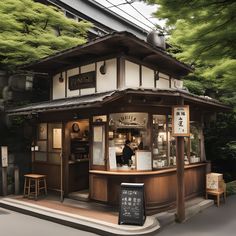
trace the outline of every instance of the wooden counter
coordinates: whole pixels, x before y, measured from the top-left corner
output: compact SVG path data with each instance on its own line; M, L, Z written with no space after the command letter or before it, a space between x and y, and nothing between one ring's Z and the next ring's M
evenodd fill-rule
M137 171L133 170L127 171L106 171L90 170L90 198L93 200L105 202L111 205L118 205L119 200L120 186L121 182L138 183L145 183L145 194L146 206L148 211L153 211L158 212L175 206L176 200L176 185L177 181L176 176L176 168L167 168L154 171ZM195 164L185 165L185 198L188 199L199 195L203 195L205 190L205 179L207 167L207 163L199 163Z

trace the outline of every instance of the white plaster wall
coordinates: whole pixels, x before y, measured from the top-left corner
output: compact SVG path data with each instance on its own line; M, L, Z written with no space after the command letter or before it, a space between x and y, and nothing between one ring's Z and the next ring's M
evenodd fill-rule
M69 90L69 77L74 75L79 74L79 68L77 67L72 69L71 69L67 71L67 97L78 96L79 94L79 90Z
M139 65L134 63L127 60L125 60L125 86L128 87L139 87L140 82L139 81L140 78L139 73Z
M85 72L95 71L95 63L91 63L93 64L84 65L86 66L81 66L81 73L87 73Z
M95 92L95 88L84 88L86 89L81 89L81 95L83 95L94 94Z
M155 87L154 80L154 70L148 68L144 66L142 66L142 87L145 88L153 88Z
M65 72L63 72L62 75L64 79L64 81L63 82L59 82L60 73L55 75L52 79L53 79L53 83L51 84L53 84L52 93L52 99L56 99L65 98Z
M97 63L97 92L103 92L107 91L114 90L117 88L117 60L115 59L109 59L111 60L106 60L106 74L104 75L101 74L99 68L103 65L103 61Z
M164 78L169 80L169 76L163 73L159 72L159 77Z
M156 88L163 89L169 89L169 78L168 80L166 79L160 78L160 79L156 81Z

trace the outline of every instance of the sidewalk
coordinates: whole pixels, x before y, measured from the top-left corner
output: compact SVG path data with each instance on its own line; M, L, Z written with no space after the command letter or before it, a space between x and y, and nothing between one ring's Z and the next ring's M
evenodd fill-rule
M21 196L12 196L14 197L2 198L0 201L0 206L5 208L51 221L68 226L102 235L149 235L160 230L160 228L175 221L175 210L164 212L150 216L147 216L144 226L122 225L118 225L118 212L114 211L114 209L97 203L89 203L81 202L69 199L65 199L63 203L62 203L57 200L48 198L46 199L41 199L37 201L26 199ZM186 219L194 215L213 204L213 200L205 200L201 198L196 198L186 203Z

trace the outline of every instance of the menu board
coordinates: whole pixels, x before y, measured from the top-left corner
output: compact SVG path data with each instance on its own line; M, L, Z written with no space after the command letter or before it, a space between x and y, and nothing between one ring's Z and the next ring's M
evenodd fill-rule
M146 218L145 208L144 189L144 184L142 183L122 183L121 186L120 195L119 216L118 224L119 224L140 225L141 227L144 223Z

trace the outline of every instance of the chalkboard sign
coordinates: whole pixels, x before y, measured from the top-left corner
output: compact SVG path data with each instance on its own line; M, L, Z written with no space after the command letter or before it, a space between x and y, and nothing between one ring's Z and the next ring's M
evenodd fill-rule
M144 184L132 183L122 183L121 185L120 198L119 213L119 217L118 224L142 225L144 224L146 217L145 209L144 188Z

